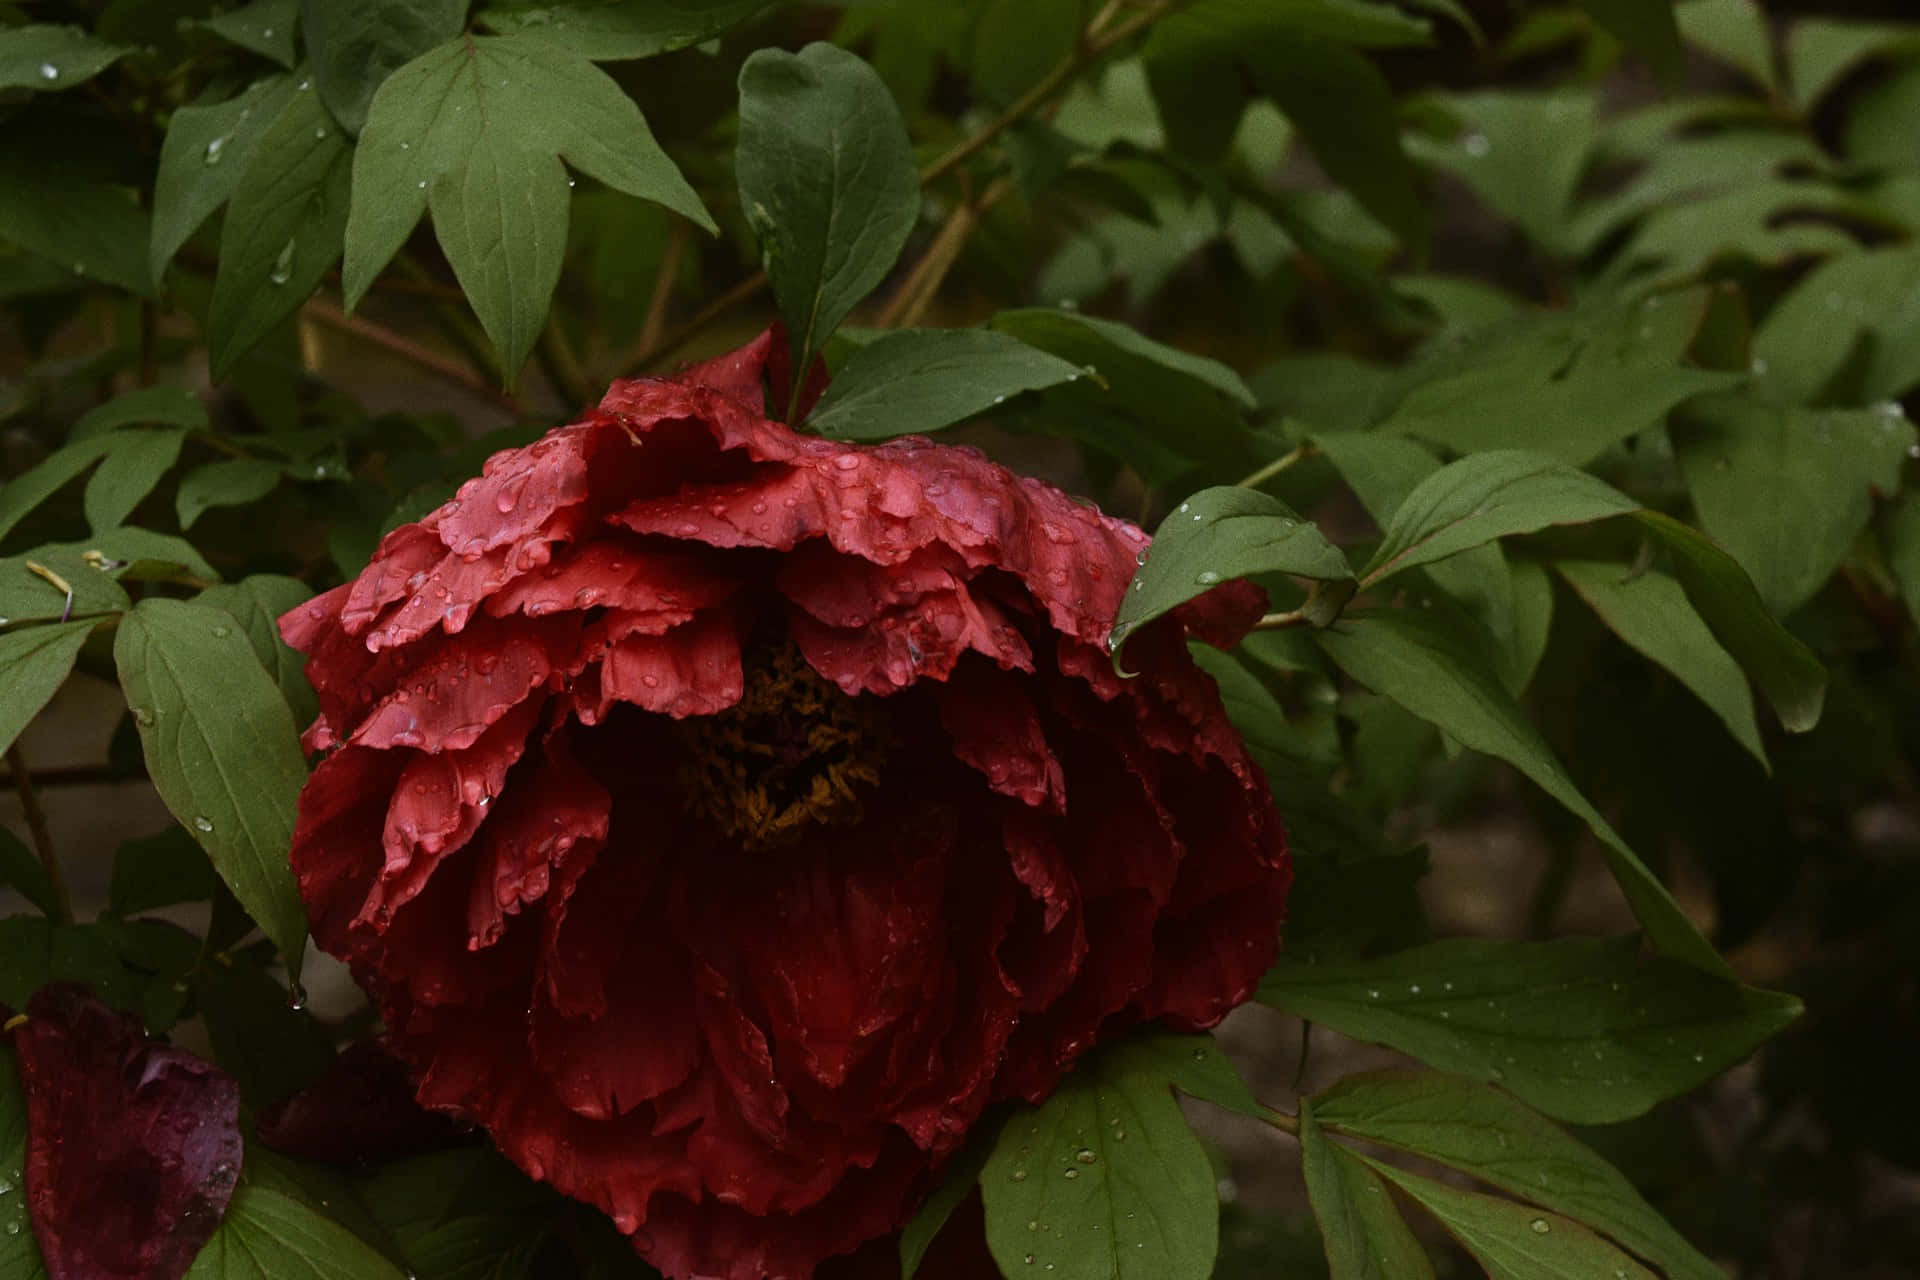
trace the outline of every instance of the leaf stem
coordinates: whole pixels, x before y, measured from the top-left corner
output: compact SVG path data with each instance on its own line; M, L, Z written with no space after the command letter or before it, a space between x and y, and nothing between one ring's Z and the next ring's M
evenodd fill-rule
M684 219L672 218L642 327L637 340L636 350L657 351L666 328L666 316L673 297L674 289L691 240L690 225Z
M1299 1122L1297 1116L1263 1106L1261 1120L1269 1126L1296 1138L1299 1136Z
M1306 442L1283 454L1270 463L1235 482L1236 487L1255 489L1298 463L1318 454L1319 448L1310 442Z
M645 371L662 357L677 350L725 312L756 295L770 283L767 273L762 270L738 283L726 292L708 303L691 317L651 345L638 345L621 363L622 370L629 376Z
M40 805L27 762L16 741L6 751L5 758L10 768L13 785L19 796L21 804L39 860L45 872L53 896L54 916L57 923L70 925L74 919L69 891L52 839L45 811Z
M923 317L983 214L1014 188L1011 179L1003 176L992 182L979 196L960 202L942 225L922 257L877 319L876 326L885 329L914 326Z
M518 415L526 414L525 406L512 394L496 387L460 363L445 357L404 336L356 315L348 315L330 301L314 297L305 304L303 312L311 318L335 330L353 335L380 347L441 378L473 392Z

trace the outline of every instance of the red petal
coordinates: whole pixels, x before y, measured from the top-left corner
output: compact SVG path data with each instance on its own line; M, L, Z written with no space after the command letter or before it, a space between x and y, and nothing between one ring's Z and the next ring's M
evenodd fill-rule
M957 758L984 775L994 790L1056 813L1065 810L1065 778L1060 764L1050 749L1039 716L1019 681L975 663L960 665L939 695L940 714Z
M173 1280L183 1274L219 1224L237 1182L244 1150L238 1125L239 1089L233 1078L183 1050L147 1041L134 1018L113 1011L75 984L54 984L34 994L14 1038L27 1109L28 1145L24 1177L32 1222L51 1280Z
M601 660L597 705L582 708L581 718L591 724L602 720L616 701L676 718L717 713L740 701L744 678L740 647L733 618L724 611L710 611L664 635L631 634L613 644Z
M377 748L412 747L434 752L469 747L492 725L545 683L553 672L570 664L578 645L578 619L573 614L510 627L501 623L475 627L455 637L435 641L431 650L420 655L354 732L354 743Z

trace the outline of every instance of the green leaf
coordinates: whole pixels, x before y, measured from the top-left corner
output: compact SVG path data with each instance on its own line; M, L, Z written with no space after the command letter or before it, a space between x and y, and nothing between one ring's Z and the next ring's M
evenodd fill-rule
M107 449L84 491L83 508L90 528L97 533L117 528L176 463L186 433L178 429L116 431L104 437Z
M370 101L386 79L399 67L460 34L469 0L300 0L300 21L320 98L347 133L358 135L368 118Z
M1909 489L1888 507L1881 530L1886 560L1908 609L1909 615L1920 625L1920 495Z
M1537 244L1557 257L1570 256L1576 246L1571 223L1574 196L1595 138L1594 108L1591 95L1578 92L1489 90L1436 96L1431 100L1455 123L1456 133L1444 142L1412 133L1406 143L1416 158L1459 179L1492 211L1514 222Z
M917 219L920 207L918 178L905 125L889 90L865 61L832 45L814 42L797 54L763 48L747 59L740 72L740 132L735 164L742 207L761 244L763 259L788 330L796 382L846 314L889 273Z
M1302 1162L1309 1199L1321 1229L1332 1280L1431 1280L1435 1273L1430 1259L1406 1224L1381 1181L1360 1158L1322 1135L1312 1099L1302 1098L1298 1117Z
M1688 600L1678 582L1665 575L1613 563L1562 560L1553 566L1616 635L1637 651L1676 677L1720 718L1734 738L1767 770L1771 771L1756 721L1752 692L1739 666L1718 642Z
M258 1185L243 1175L220 1225L187 1272L185 1280L402 1280L402 1272L352 1233L287 1194Z
M304 673L306 656L284 644L278 628L278 619L311 598L311 590L299 580L278 575L256 574L231 585L214 586L202 592L194 602L226 611L239 622L263 667L278 685L291 710L297 727L309 724L318 714L317 702Z
M1770 610L1784 618L1813 596L1834 572L1871 515L1873 494L1898 492L1902 465L1917 435L1897 406L1862 411L1804 409L1725 395L1691 405L1673 428L1674 448L1703 529L1744 567Z
M1920 32L1910 25L1833 20L1813 17L1796 19L1787 30L1786 63L1792 100L1803 116L1807 114L1859 64L1878 57L1910 57L1920 53Z
M1378 610L1347 614L1334 626L1316 633L1316 641L1354 680L1388 697L1469 748L1508 761L1589 826L1599 840L1611 870L1656 949L1716 975L1727 972L1726 965L1654 875L1583 796L1492 669L1451 630L1416 610Z
M279 74L255 81L226 102L203 106L183 106L171 114L155 180L149 264L153 279L159 279L177 251L215 209L232 195L263 137L298 91L294 77ZM249 11L226 15L229 20Z
M243 962L225 963L218 960L200 966L192 980L196 1003L204 1019L214 1060L237 1079L248 1106L260 1107L287 1097L317 1080L334 1056L332 1035L308 1014L290 1007L286 991L263 969Z
M86 983L102 1001L117 1009L132 1011L138 1006L138 995L122 961L112 931L100 924L62 924L36 917L12 916L0 920L0 1004L21 1011L31 994L52 981L66 980Z
M295 58L295 29L299 14L298 0L255 0L241 8L205 19L204 25L225 39L289 68L293 67Z
M83 548L75 544L39 546L20 556L0 559L0 616L14 623L57 620L67 613L78 620L118 612L130 606L131 601L112 575L93 568L82 557ZM67 595L29 567L29 562L58 574L73 590L70 606Z
M125 46L98 39L79 27L48 24L33 24L0 30L0 90L25 89L36 91L56 91L72 88L86 82L131 50Z
M272 941L296 981L305 938L305 918L288 862L296 797L307 773L287 704L228 613L202 605L150 597L124 616L115 639L115 660L139 730L149 773L170 810L203 846L228 887Z
M1777 86L1773 58L1772 41L1766 17L1754 0L1687 0L1676 7L1676 19L1684 40L1719 60L1741 71L1771 93Z
M75 142L59 128L24 129L17 121L0 136L0 239L68 268L76 278L97 280L146 298L155 292L145 249L151 238L149 219L130 190L94 174L95 165L77 161L71 149Z
M69 442L75 442L93 438L126 426L139 424L170 425L189 430L206 430L209 426L207 411L199 398L179 385L163 384L124 393L90 410L75 423L69 434Z
M1196 493L1165 518L1143 560L1114 623L1110 644L1116 651L1128 633L1225 581L1263 573L1284 573L1350 584L1353 572L1345 556L1311 522L1303 520L1278 499L1258 491L1232 486L1219 486Z
M10 830L0 827L0 887L11 888L47 917L58 915L58 900L44 867L24 842Z
M1738 562L1698 531L1658 512L1639 511L1631 517L1664 544L1673 558L1674 572L1692 604L1720 642L1757 683L1788 732L1806 732L1819 721L1828 677L1818 658L1768 611L1752 580Z
M1363 1156L1363 1160L1433 1214L1480 1263L1491 1280L1590 1280L1609 1275L1616 1280L1660 1280L1654 1273L1577 1222L1508 1201L1457 1189Z
M1207 1280L1217 1251L1218 1207L1212 1166L1175 1102L1163 1063L1115 1049L1082 1062L1040 1107L1022 1110L1008 1120L981 1176L988 1248L1004 1274L1039 1274L1051 1265L1058 1280Z
M548 0L514 0L488 7L478 17L491 29L502 34L518 34L551 42L574 53L598 61L644 58L701 43L768 7L770 0L574 0L557 4Z
M940 1174L941 1180L902 1229L899 1242L901 1280L912 1280L924 1258L954 1212L977 1187L982 1172L993 1150L993 1143L976 1138L951 1159Z
M993 330L908 330L889 333L856 351L836 373L806 423L810 430L831 438L873 440L933 431L988 411L1009 397L1080 378L1080 367Z
M229 206L222 231L218 267L207 324L210 363L214 378L224 378L236 360L299 308L340 256L348 213L352 147L314 92L296 91L259 139Z
M123 842L114 855L109 892L109 909L115 915L128 918L165 907L190 902L210 901L219 884L203 850L180 826L170 826L157 834Z
M75 442L54 451L29 470L0 485L0 543L15 525L70 481L91 467L111 446L110 438L99 437Z
M1640 1115L1659 1102L1686 1092L1740 1061L1799 1015L1800 1003L1790 996L1761 991L1664 957L1639 955L1638 939L1630 937L1529 943L1471 939L1445 940L1372 960L1313 965L1282 957L1260 987L1259 1000L1353 1038L1396 1048L1433 1067L1500 1086L1539 1110L1572 1123L1611 1123Z
M0 632L0 754L12 746L19 734L56 693L71 672L79 651L96 623L85 619Z
M1781 400L1812 404L1863 404L1899 396L1920 385L1920 246L1908 244L1837 255L1813 267L1771 310L1754 339L1754 368L1764 371L1763 384Z
M26 1102L10 1037L0 1037L0 1182L7 1191L0 1193L0 1273L12 1280L46 1280L47 1273L31 1223L28 1199L22 1181L28 1138Z
M120 561L119 566L105 565L95 572L109 572L119 579L132 581L171 580L187 575L208 582L218 582L221 576L191 544L178 537L138 527L128 527L94 533L85 544L66 544L66 549L78 553L84 563L93 558L87 554L96 551L109 562Z
M1634 501L1584 472L1526 452L1502 450L1472 455L1442 468L1421 482L1394 511L1380 545L1360 576L1367 587L1407 568L1436 561L1502 537L1535 532L1546 527L1595 521L1638 509Z
M250 458L236 458L203 464L183 475L176 496L176 514L182 529L188 529L209 508L245 505L263 498L275 488L285 474L281 464Z
M1590 14L1596 23L1626 45L1645 56L1663 83L1670 89L1678 83L1684 58L1672 0L1578 0L1579 5Z
M974 19L968 72L975 87L990 101L1005 107L1036 86L1075 50L1085 20L1077 0L990 0Z
M557 157L611 187L665 205L711 231L714 225L694 192L660 148L635 105L610 78L582 58L533 39L462 37L423 54L389 77L374 98L354 156L350 213L345 232L344 291L348 307L355 306L428 208L443 249L510 374L524 362L547 311L566 239L567 179Z
M1320 1124L1347 1135L1399 1149L1460 1170L1510 1194L1555 1211L1607 1235L1637 1255L1659 1266L1671 1280L1722 1280L1723 1272L1686 1242L1643 1198L1622 1174L1582 1144L1503 1092L1452 1075L1394 1070L1347 1077L1313 1098L1313 1113Z
M407 1257L415 1273L436 1277L440 1280L521 1280L538 1275L533 1269L535 1256L547 1238L545 1227L514 1217L469 1217L442 1224L408 1243Z
M1249 410L1257 406L1258 400L1242 378L1228 366L1219 361L1155 341L1130 326L1104 318L1063 310L1037 308L999 312L992 326L1077 364L1097 363L1100 376L1110 381L1127 376L1132 370L1109 368L1116 362L1141 362L1182 377L1188 385L1201 384Z

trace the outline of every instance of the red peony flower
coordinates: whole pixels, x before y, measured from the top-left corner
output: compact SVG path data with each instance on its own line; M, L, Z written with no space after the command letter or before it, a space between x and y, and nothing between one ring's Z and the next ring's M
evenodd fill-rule
M1147 536L968 450L910 438L866 448L801 435L763 416L762 374L785 346L766 337L675 378L619 382L585 419L499 455L439 511L389 534L362 575L283 619L322 703L306 744L325 754L302 796L292 859L320 946L347 959L380 1006L425 1105L479 1122L523 1170L605 1210L651 1263L672 1277L793 1278L900 1226L991 1102L1043 1098L1088 1047L1146 1019L1203 1028L1247 996L1274 956L1290 872L1268 788L1186 650L1184 632L1234 639L1265 603L1251 584L1228 584L1129 640L1130 681L1114 675L1104 641Z

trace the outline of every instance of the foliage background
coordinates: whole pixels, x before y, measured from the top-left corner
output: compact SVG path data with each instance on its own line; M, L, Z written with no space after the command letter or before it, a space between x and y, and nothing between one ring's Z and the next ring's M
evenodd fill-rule
M185 649L265 675L242 690L187 689L207 720L261 735L259 789L280 821L302 769L276 734L313 704L266 620L360 567L382 531L433 508L486 456L590 404L607 381L727 349L773 319L762 248L809 215L797 115L740 113L742 68L754 51L828 41L864 56L903 121L920 189L867 193L899 229L855 250L840 289L852 315L826 355L842 371L884 328L988 328L1099 376L1010 382L998 405L944 392L930 422L1152 526L1201 491L1248 480L1365 564L1438 456L1533 449L1708 534L1828 673L1818 725L1793 734L1792 649L1752 617L1714 641L1680 590L1685 545L1574 508L1602 500L1569 478L1522 520L1373 588L1362 601L1456 637L1452 647L1267 631L1214 668L1273 775L1303 863L1289 955L1408 982L1433 971L1432 936L1538 941L1636 928L1590 823L1540 787L1558 762L1746 983L1800 996L1806 1014L1740 1067L1786 1006L1747 1021L1703 996L1702 1070L1644 1044L1653 1110L1606 1103L1599 1075L1525 1100L1579 1128L1700 1251L1744 1276L1909 1275L1920 1269L1912 1065L1920 1054L1920 884L1913 770L1920 537L1910 408L1920 375L1920 29L1902 4L1500 0L868 3L328 4L36 1L0 5L0 624L0 721L31 768L85 925L0 921L0 1001L73 973L212 1054L261 1102L297 1086L366 1020L352 999L289 1010L273 958L301 927L276 915L272 843L242 799L230 819L142 733L139 640L164 650L177 614L57 628L70 585L78 618L116 618L132 599L192 598L236 624ZM425 1275L540 1274L558 1252L608 1267L621 1252L493 1166L460 1166L463 1200L434 1203L445 1166L375 1171L354 1202L417 1217L343 1224ZM1217 1274L1313 1274L1328 1268L1289 1137L1208 1119L1228 1198ZM1489 1067L1283 986L1268 998L1321 1024L1303 1057L1297 1018L1251 1009L1223 1033L1268 1105L1400 1058L1341 1037L1330 1026L1487 1081ZM426 127L421 83L463 27L501 35L499 128L476 144ZM1 797L0 868L19 906L59 911L18 786ZM1299 548L1267 559L1280 608L1308 607ZM296 1206L320 1197L262 1153L257 1177ZM1473 1274L1466 1252L1423 1225L1441 1274ZM847 435L898 429L889 371L878 417L841 423ZM442 149L419 177L397 143L432 137ZM1241 571L1210 543L1193 563ZM858 120L873 90L847 71ZM757 190L797 202L756 213Z

